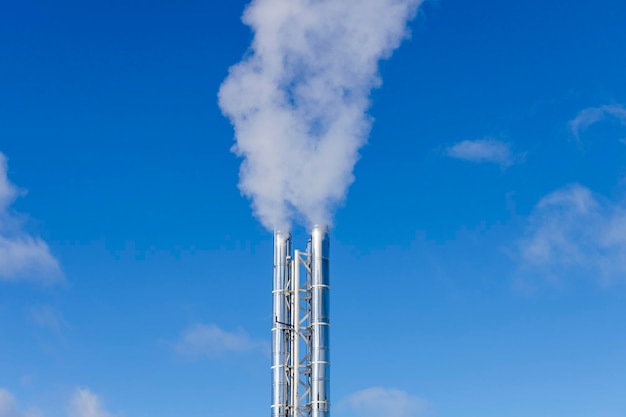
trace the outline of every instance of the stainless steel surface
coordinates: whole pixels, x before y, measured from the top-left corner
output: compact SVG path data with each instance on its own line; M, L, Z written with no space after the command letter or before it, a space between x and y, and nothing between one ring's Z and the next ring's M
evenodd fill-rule
M330 285L329 266L329 258L330 244L328 227L317 225L312 228L311 239L311 395L310 399L311 407L311 417L328 417L330 413L330 358L329 329L330 325L329 298Z
M297 249L291 257L291 234L275 231L274 240L273 322L272 335L272 417L330 417L330 409L329 306L329 234L327 226L314 226L304 254ZM303 269L307 274L302 275Z
M273 284L273 316L272 339L272 403L271 408L273 417L287 417L290 400L290 389L288 356L290 351L290 340L291 332L289 327L291 323L291 316L289 310L289 266L288 257L291 252L291 234L287 232L275 231L274 236L274 261Z

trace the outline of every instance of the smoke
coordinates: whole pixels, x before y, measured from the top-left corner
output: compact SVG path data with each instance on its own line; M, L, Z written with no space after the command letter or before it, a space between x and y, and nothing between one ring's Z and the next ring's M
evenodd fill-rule
M388 58L408 34L407 23L415 14L421 0L253 0L245 11L242 21L253 29L254 37L250 50L243 60L232 67L219 92L219 106L234 126L236 143L232 151L242 158L239 187L243 194L250 198L256 215L267 228L288 228L293 220L309 225L316 223L329 224L334 210L344 199L348 188L353 181L353 168L359 157L358 151L367 140L372 120L367 114L370 91L382 84L377 70L380 60Z

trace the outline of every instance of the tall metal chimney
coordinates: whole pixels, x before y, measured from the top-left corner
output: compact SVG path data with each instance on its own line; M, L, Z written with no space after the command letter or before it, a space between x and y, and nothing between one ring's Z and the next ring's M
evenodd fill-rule
M289 381L288 357L290 350L289 341L291 321L289 310L289 280L290 276L288 258L291 252L291 236L289 232L275 231L274 236L274 260L273 283L273 315L272 340L272 417L287 417L287 410L289 406L289 394L290 390Z
M328 417L330 410L330 366L329 343L329 289L329 234L327 226L313 226L311 238L311 350L311 417Z
M328 227L317 225L313 227L305 252L295 250L291 257L291 235L287 232L276 231L274 235L273 323L272 334L272 417L330 417L329 298L329 236ZM304 267L306 279L301 281L301 271Z

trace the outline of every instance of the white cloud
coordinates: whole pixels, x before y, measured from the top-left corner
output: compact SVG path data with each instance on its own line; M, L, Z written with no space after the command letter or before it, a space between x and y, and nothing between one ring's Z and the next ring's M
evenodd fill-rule
M575 137L578 139L581 132L596 123L611 117L616 118L622 125L626 125L626 108L619 104L615 104L611 105L605 105L598 107L591 107L583 110L572 120L569 123L570 128Z
M52 283L61 279L63 275L58 261L51 253L47 243L39 237L29 235L23 229L23 224L16 214L11 209L11 205L22 192L9 181L7 173L8 167L6 156L0 152L0 281L35 281L43 283Z
M99 397L88 389L84 388L76 388L73 393L69 401L67 411L68 417L114 417L114 415L104 409ZM34 409L29 409L25 411L18 409L16 399L10 392L5 389L0 388L0 417L43 417L43 414Z
M588 188L575 184L554 192L541 199L531 214L526 237L520 242L520 252L523 271L541 274L557 283L563 276L576 277L586 277L599 280L602 285L608 285L619 280L626 281L626 206L620 203L614 203L591 192Z
M473 141L467 140L458 143L446 149L446 153L449 157L479 163L485 162L498 164L503 168L509 167L516 162L521 159L523 155L516 156L512 153L511 144L493 139L482 139Z
M20 415L16 408L15 400L11 393L4 389L0 389L0 417L16 417Z
M377 387L362 390L353 394L341 402L338 407L338 411L341 416L352 417L416 417L423 415L427 408L427 404L425 400L398 389Z
M100 398L88 389L82 388L77 388L71 398L68 410L69 417L113 417L113 414L110 413L103 408Z
M252 339L247 333L240 329L234 332L230 332L222 329L214 324L195 324L183 332L179 340L175 346L177 352L184 355L194 357L206 356L207 357L216 357L227 352L241 352L259 349L264 351L267 347L265 342Z
M5 389L0 388L0 417L39 417L42 415L40 413L34 410L22 411L17 408L17 404L15 398L10 392Z
M37 237L34 238L28 235L19 235L10 237L0 236L0 280L11 281L36 281L44 283L52 283L57 281L63 276L57 259L52 255L46 242Z
M30 309L28 316L33 323L40 327L51 331L55 333L59 333L64 329L69 328L69 325L59 311L47 305L42 305Z

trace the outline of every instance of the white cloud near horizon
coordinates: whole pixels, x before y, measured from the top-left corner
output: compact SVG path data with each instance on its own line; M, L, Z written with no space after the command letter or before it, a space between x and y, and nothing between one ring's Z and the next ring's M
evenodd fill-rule
M32 410L22 411L18 409L16 400L12 394L8 391L6 389L0 388L0 417L41 417L41 414L37 410Z
M23 192L8 180L8 164L6 156L0 152L0 281L35 281L40 283L49 284L59 281L63 276L58 260L52 254L46 242L38 236L32 236L23 230L22 220L10 209L13 203Z
M520 257L523 271L538 273L558 284L565 275L574 278L590 278L596 280L603 286L608 286L620 280L626 282L626 205L621 202L612 202L579 184L573 184L553 192L541 199L532 212L525 238L520 241Z
M340 402L337 414L347 417L421 417L427 409L427 402L419 397L410 394L405 391L393 388L374 387L362 390L357 392Z
M250 337L246 332L241 329L232 332L225 330L214 324L194 324L184 331L175 346L175 350L182 355L192 357L205 357L214 358L219 356L228 352L243 352L257 350L267 351L268 347L266 341L256 340Z
M580 133L594 124L609 118L616 118L622 125L626 125L626 108L620 104L613 104L611 105L605 105L597 107L593 107L587 108L579 112L575 118L569 122L569 126L574 136L578 139L580 138Z
M99 397L87 388L76 388L73 392L68 404L67 411L68 417L114 417L114 415L105 410ZM7 389L0 388L0 417L43 417L44 415L36 409L30 409L23 411L18 408L15 398Z
M448 157L478 163L493 163L499 165L503 168L507 168L521 159L521 155L515 155L512 151L510 143L487 138L489 139L469 140L461 141L447 148L445 152Z
M68 411L69 417L113 417L115 416L106 410L105 410L99 397L88 389L84 388L76 388L70 400Z

